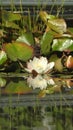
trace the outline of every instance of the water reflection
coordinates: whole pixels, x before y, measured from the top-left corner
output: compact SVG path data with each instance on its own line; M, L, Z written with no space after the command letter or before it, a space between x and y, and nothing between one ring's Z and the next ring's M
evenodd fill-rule
M37 75L38 76L34 77L31 76L27 78L27 82L29 86L29 87L33 87L33 89L34 89L38 88L42 90L47 88L49 84L50 85L55 85L55 84L54 80L50 77L49 78L46 74L45 76Z
M36 106L32 107L28 106L30 107L8 107L0 108L0 129L3 130L38 130L36 129L41 130L73 130L73 109L71 108L66 107L62 109L63 108L57 107L53 107L51 108L47 106L41 107Z
M73 130L73 94L72 96L73 90L73 79L72 77L68 78L70 77L56 77L45 75L39 75L35 77L31 76L33 75L25 76L26 75L18 76L7 76L4 75L0 76L0 130L43 130Z
M68 78L64 77L66 78L62 77L64 78L60 77L61 78L49 76L45 74L46 75L38 75L34 77L31 75L30 75L26 77L24 76L25 75L16 77L14 76L10 76L12 77L7 76L3 76L1 77L0 75L0 88L1 94L26 94L36 91L38 91L37 94L38 95L41 97L45 96L46 94L63 93L71 93L72 95L73 91L73 78Z

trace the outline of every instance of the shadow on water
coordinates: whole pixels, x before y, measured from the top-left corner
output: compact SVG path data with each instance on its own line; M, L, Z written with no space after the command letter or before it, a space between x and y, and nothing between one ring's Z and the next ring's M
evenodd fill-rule
M4 74L0 75L0 130L43 130L73 130L73 87L73 78L68 76L63 76L58 78L58 76L56 77L51 77L46 75L41 77L40 74L38 77L34 77L34 79L30 74L30 76L22 74L23 75L19 75L9 74L7 75Z

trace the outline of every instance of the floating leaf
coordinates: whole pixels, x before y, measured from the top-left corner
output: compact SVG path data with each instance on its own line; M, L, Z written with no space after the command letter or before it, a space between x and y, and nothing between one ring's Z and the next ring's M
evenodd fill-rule
M67 39L63 38L65 39L55 39L53 40L52 49L54 51L62 51L70 49L68 50L73 51L73 40L71 39Z
M19 14L17 14L12 12L4 11L3 9L2 14L2 20L5 21L10 21L11 22L17 20L17 21L21 19L21 15Z
M46 26L50 28L52 30L58 33L63 34L65 31L66 33L67 28L66 25L66 21L65 23L64 19L60 19L55 17L54 15L50 15L44 11L40 11L39 15L43 21L44 23L45 21Z
M19 29L19 25L16 24L12 22L6 21L1 25L8 28L10 28Z
M32 91L32 88L28 87L27 82L26 81L22 81L16 82L11 81L6 87L4 92L10 94L16 94L14 93L20 94L24 94L28 93Z
M64 67L63 66L62 61L61 63L61 58L58 58L55 62L55 69L60 72L62 72Z
M54 19L52 20L48 20L47 26L48 26L54 31L58 33L63 34L65 31L66 33L66 27L67 29L65 21L63 20L65 19Z
M5 43L4 48L8 56L11 60L15 61L19 60L26 61L32 57L33 55L34 49L30 46L27 45L27 44L19 42L15 42L7 44L6 45Z
M34 38L32 33L30 32L26 32L16 40L19 42L23 42L29 45L34 45Z
M52 54L49 59L49 62L53 62L51 61L55 62L58 58L57 54Z
M54 19L57 18L53 15L51 15L44 11L40 11L39 14L40 17L46 24L49 19L52 20L50 19Z
M48 54L50 50L52 41L53 41L53 37L52 33L48 32L45 32L41 40L41 53L44 54Z
M1 65L6 62L7 58L7 57L6 53L2 50L1 52L0 50L0 65Z
M2 26L7 27L16 28L14 29L19 29L19 25L13 22L21 20L21 16L22 15L11 12L5 11L3 9L2 14Z

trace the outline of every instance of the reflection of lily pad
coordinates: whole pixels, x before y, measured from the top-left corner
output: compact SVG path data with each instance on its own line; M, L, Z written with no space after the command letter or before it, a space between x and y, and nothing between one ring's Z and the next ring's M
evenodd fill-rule
M24 94L28 93L32 91L32 88L29 88L26 82L27 81L23 81L15 82L11 81L6 87L5 89L5 93L12 94L16 94L16 93L20 94Z
M6 80L2 78L0 78L0 87L4 87L6 84Z
M42 98L46 96L46 90L41 90L38 95L39 98Z
M8 56L11 60L15 61L19 60L26 61L29 59L33 56L33 53L34 51L32 47L24 43L18 42L14 42L11 44L12 43L6 44L5 43L4 48Z

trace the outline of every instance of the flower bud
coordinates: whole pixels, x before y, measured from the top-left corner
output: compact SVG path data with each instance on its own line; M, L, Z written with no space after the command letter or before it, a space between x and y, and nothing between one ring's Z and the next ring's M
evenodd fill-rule
M73 69L73 57L70 55L69 55L66 62L66 67L70 69Z

